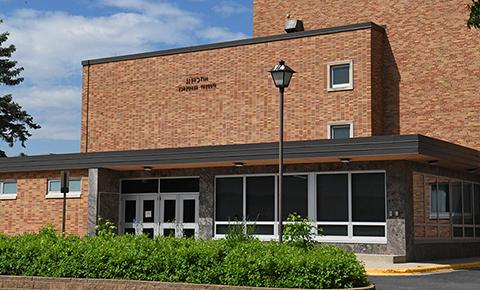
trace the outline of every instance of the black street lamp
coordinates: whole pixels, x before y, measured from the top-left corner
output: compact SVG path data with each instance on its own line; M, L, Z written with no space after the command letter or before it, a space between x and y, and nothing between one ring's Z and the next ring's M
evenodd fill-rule
M278 218L278 228L279 242L282 242L283 227L282 220L282 202L283 180L283 152L284 110L284 91L289 85L292 77L295 72L291 68L287 66L282 59L270 72L272 76L275 85L280 91L280 106L279 115L280 123L279 146L279 172L278 185L277 200L278 206L277 210Z

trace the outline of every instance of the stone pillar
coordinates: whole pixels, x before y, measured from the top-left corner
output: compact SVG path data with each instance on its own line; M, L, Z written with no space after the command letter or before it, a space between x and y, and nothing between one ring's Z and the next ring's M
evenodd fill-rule
M98 169L94 168L89 169L88 184L88 198L87 221L87 235L91 236L95 235L96 230L95 227L97 223L98 203Z
M199 238L208 240L213 238L214 205L214 184L215 178L213 173L208 171L208 169L202 169L199 175Z

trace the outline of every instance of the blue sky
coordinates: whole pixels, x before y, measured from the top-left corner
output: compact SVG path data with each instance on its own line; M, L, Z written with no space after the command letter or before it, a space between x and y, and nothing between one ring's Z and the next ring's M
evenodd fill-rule
M81 60L216 42L250 37L252 30L252 0L78 0L74 1L58 0L0 0L0 18L5 21L0 26L0 32L6 31L10 32L9 44L15 44L17 51L12 58L25 68L22 76L26 79L20 86L12 87L0 86L0 95L12 93L15 100L21 104L43 128L32 131L33 135L24 148L17 144L12 148L0 142L0 149L5 151L8 156L16 156L22 152L28 155L55 153L78 152L80 144L81 82Z

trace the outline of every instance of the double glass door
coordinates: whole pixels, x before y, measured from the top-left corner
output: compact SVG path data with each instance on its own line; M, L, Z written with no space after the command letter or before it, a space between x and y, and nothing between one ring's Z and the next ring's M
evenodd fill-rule
M181 237L196 237L198 234L198 194L137 194L122 196L122 221L121 228L123 233L137 234L145 234L152 238L159 235Z

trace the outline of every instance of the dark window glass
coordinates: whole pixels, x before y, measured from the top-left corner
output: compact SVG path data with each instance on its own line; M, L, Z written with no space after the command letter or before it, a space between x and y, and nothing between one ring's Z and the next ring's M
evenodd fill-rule
M125 203L125 217L124 222L127 223L131 223L135 222L136 216L136 201L134 200L126 200Z
M243 177L237 178L216 178L216 221L243 221Z
M124 231L125 234L129 234L134 235L136 234L136 232L134 228L125 228Z
M254 234L259 235L273 235L274 233L274 226L272 225L255 225L253 230Z
M449 217L449 183L430 183L430 218L442 218Z
M366 222L385 222L386 219L385 214L385 173L358 173L352 174L352 213L353 221Z
M476 225L480 225L480 186L479 184L475 184L474 187L474 207L475 223ZM477 237L480 237L480 235L477 235Z
M165 200L164 203L164 222L166 223L170 223L175 222L176 218L176 200Z
M373 237L384 237L385 235L385 227L383 226L353 226L353 234L354 236Z
M465 227L464 229L465 237L473 237L474 235L474 229L469 227Z
M193 238L195 236L195 232L194 229L184 229L183 231L183 235L184 237Z
M340 85L349 84L350 82L350 64L343 64L339 65L334 65L330 66L331 74L330 81L331 79L331 88L335 85Z
M195 200L183 200L183 222L186 223L194 223L195 221L195 206L196 208Z
M122 186L121 191L126 194L131 193L157 193L158 191L158 180L156 179L144 179L140 180L122 180Z
M247 220L252 221L274 221L274 197L275 185L274 187L275 179L273 176L267 176L263 177L246 177L246 195L247 203L246 207L247 213Z
M216 234L227 234L229 225L217 225L216 228Z
M350 125L346 124L348 125L331 125L330 128L330 138L333 139L343 139L350 138Z
M154 229L150 228L146 228L148 229L143 229L143 234L144 234L148 237L152 239L153 239L154 235Z
M347 236L348 234L348 227L345 225L319 225L318 228L318 233L319 235L328 236Z
M154 222L155 208L155 201L153 200L144 200L143 203L143 222L146 223L152 223Z
M480 238L480 227L476 227L475 232L475 236L476 238Z
M296 213L304 217L308 216L308 175L298 175L290 176L284 176L284 190L282 208L282 216L285 221L290 213Z
M160 192L163 193L176 193L195 192L199 192L199 179L197 178L175 178L171 179L161 179L160 182Z
M170 237L175 237L175 229L164 229L163 232L163 236Z
M321 174L317 176L317 221L348 221L348 174Z
M456 237L463 237L463 231L462 227L454 227L453 230L453 236Z
M462 214L462 183L460 182L453 182L452 185L452 222L455 224L461 224L463 223Z
M473 224L473 184L469 183L463 183L463 204L464 224Z

